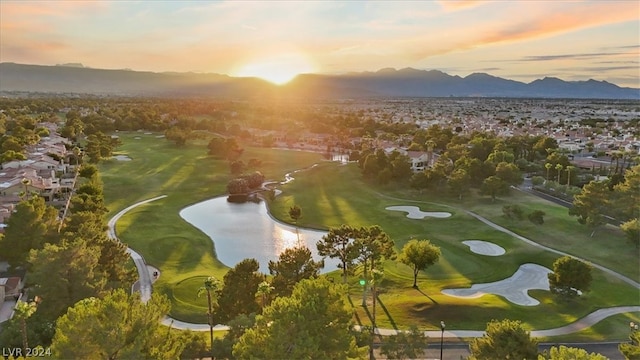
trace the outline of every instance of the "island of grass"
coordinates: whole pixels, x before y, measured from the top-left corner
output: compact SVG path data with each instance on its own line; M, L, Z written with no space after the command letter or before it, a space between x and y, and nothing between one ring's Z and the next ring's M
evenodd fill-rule
M536 248L486 225L464 211L470 210L519 234L549 247L581 257L635 279L639 279L638 259L617 229L607 227L596 240L568 214L566 209L529 195L516 192L495 202L472 194L463 201L425 192L421 194L402 186L379 187L364 182L356 164L341 165L325 162L318 153L246 147L243 159L256 158L262 160L261 169L267 179L282 180L284 174L316 163L320 165L297 174L294 181L281 186L282 193L269 202L270 213L280 221L291 222L287 210L295 204L303 208L303 216L298 222L299 226L324 230L344 224L359 226L378 224L393 238L398 250L411 238L428 239L443 250L441 260L419 276L419 289L412 289L412 273L406 265L392 261L386 261L379 297L378 326L389 328L407 328L414 323L423 329L437 329L440 320L445 318L452 329L484 329L488 321L495 318L519 319L530 329L545 329L566 325L599 308L626 305L638 305L637 289L599 270L595 270L592 291L572 302L560 302L545 290L531 290L528 295L540 302L535 308L513 304L501 296L491 295L470 299L452 297L441 293L446 288L470 288L473 284L495 282L513 275L522 264L532 263L549 268L559 255ZM205 276L213 275L221 278L228 269L217 260L212 240L181 219L178 212L188 205L224 194L230 175L227 161L210 158L206 153L206 143L189 143L181 148L155 135L119 133L122 143L118 154L129 156L133 161L108 160L100 168L110 215L137 201L167 194L165 199L136 208L121 218L117 225L119 238L144 256L148 263L162 270L162 276L154 285L154 290L166 294L172 302L171 316L184 321L206 323L206 301L195 296ZM517 204L527 211L539 209L547 213L544 226L503 218L501 209L504 204ZM486 239L509 251L501 257L479 256L469 251L464 239ZM384 210L390 206L418 206L422 211L451 213L450 217L423 221L408 219L406 213ZM354 276L350 281L350 299L356 311L356 321L363 325L371 323L366 312L360 305L361 290ZM583 332L574 339L594 340L627 338L626 327L606 332ZM340 274L334 272L327 275L340 280Z

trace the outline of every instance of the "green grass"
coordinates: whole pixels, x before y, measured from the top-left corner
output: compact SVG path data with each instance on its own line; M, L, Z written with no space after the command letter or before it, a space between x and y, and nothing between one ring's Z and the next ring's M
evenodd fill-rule
M540 341L569 342L591 341L593 338L597 339L604 338L610 341L629 341L629 337L630 333L629 324L632 321L636 323L640 323L640 314L636 313L625 313L606 318L593 326L581 331L568 335L558 336L550 338L541 338Z
M226 193L226 183L230 178L227 161L213 159L206 154L206 141L178 148L170 141L139 133L118 133L124 145L118 148L117 154L130 156L132 161L107 160L100 165L100 174L105 186L105 199L109 209L109 217L135 202L166 194L166 198L133 209L118 221L117 230L119 238L144 256L146 261L162 270L162 275L154 285L154 290L166 294L172 302L171 315L183 321L206 322L206 305L200 300L187 301L189 291L195 297L200 284L192 283L187 287L179 286L183 280L213 275L221 279L228 269L215 256L211 239L179 217L179 211L188 205ZM282 179L285 173L321 160L320 154L265 149L249 148L244 151L243 160L257 158L263 161L261 170L267 178Z
M532 295L542 304L535 307L516 306L498 296L488 295L473 300L457 299L441 294L443 288L468 287L474 283L492 282L511 276L522 263L536 263L550 268L558 255L538 249L485 225L460 209L470 209L520 234L536 239L552 236L551 241L538 241L548 246L584 257L637 279L638 259L620 234L612 232L606 243L590 238L588 232L575 229L579 225L575 219L568 216L566 209L525 194L515 193L507 200L518 203L528 212L534 209L541 209L547 213L547 222L542 226L533 225L528 220L510 223L502 217L502 205L507 202L500 199L495 203L476 197L460 202L447 197L422 194L408 190L372 186L364 182L356 167L326 164L298 174L295 181L283 187L283 194L270 204L272 215L287 222L289 207L297 203L302 209L301 226L318 227L336 226L345 223L358 226L378 224L394 239L399 250L410 238L428 239L442 248L442 257L438 263L420 275L420 291L411 288L412 274L407 266L389 261L385 267L385 278L380 299L386 310L378 309L377 322L379 326L405 328L412 324L417 324L426 329L438 329L440 319L447 319L455 328L483 330L487 321L496 318L510 318L519 319L532 329L544 329L565 325L599 308L639 304L638 291L603 272L595 270L592 291L574 302L558 303L547 291L532 291ZM385 211L385 207L393 205L415 205L426 211L450 211L454 216L444 219L409 220L402 212ZM508 250L504 256L492 257L472 255L462 241L469 239L486 240L497 244ZM370 323L370 317L360 305L361 288L354 284L351 289L357 317L365 325ZM537 316L540 312L557 316Z
M567 215L567 210L531 196L518 193L495 202L473 196L461 202L442 195L424 194L392 186L378 187L364 182L355 164L344 166L326 162L294 175L294 181L282 187L284 192L268 205L276 218L289 222L288 210L295 203L303 208L299 226L323 229L344 224L356 226L378 224L392 237L398 250L411 238L428 239L442 248L441 260L419 276L420 291L411 288L412 274L407 266L391 261L386 263L377 313L378 326L406 328L414 323L426 329L437 329L442 318L454 329L484 329L487 321L496 318L519 319L532 329L543 329L565 325L599 308L639 304L638 291L600 271L594 271L593 290L572 303L557 302L547 291L533 291L532 295L542 303L537 307L516 306L498 296L488 295L475 299L457 299L440 293L443 288L467 287L474 283L498 281L512 275L521 264L530 262L549 267L558 256L533 247L485 225L461 210L469 209L524 236L548 246L586 258L636 279L638 275L638 258L617 230L607 229L592 239L588 231ZM165 194L169 197L133 209L119 221L117 230L120 238L143 255L148 262L163 271L154 289L168 295L172 302L172 316L185 321L206 322L206 303L195 296L206 275L221 278L227 269L216 259L210 239L180 218L178 212L186 206L224 193L229 176L227 162L207 157L205 141L179 148L167 141L150 135L120 133L123 144L117 152L134 158L131 162L107 161L100 168L110 215L138 201ZM270 179L282 179L286 172L306 167L321 160L320 154L246 147L243 159L257 158L263 161L262 172ZM502 205L517 202L528 212L537 208L546 212L544 226L536 226L527 221L511 221L502 217ZM453 213L449 219L408 220L402 212L386 211L385 207L395 205L417 205L424 211L447 211ZM461 241L470 239L491 241L505 248L508 252L502 257L475 256ZM369 323L369 314L360 306L362 291L354 276L350 289L357 320L365 325ZM591 340L608 338L606 334L595 331L587 335ZM331 273L334 278L339 282L339 274Z

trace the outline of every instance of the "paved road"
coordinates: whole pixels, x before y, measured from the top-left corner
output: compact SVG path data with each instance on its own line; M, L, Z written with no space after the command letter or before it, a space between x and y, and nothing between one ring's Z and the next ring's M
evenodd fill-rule
M128 247L127 250L135 264L139 275L139 279L135 287L139 289L142 301L146 302L150 299L152 290L152 281L144 258L139 253ZM136 203L122 210L112 217L108 222L108 228L107 233L109 238L116 241L120 241L117 236L116 231L116 223L126 213L136 207L151 202L164 198L168 195L163 195Z
M531 336L552 336L569 334L589 327L607 317L622 313L635 312L640 312L640 306L625 306L598 310L571 324L556 329L536 330L531 332ZM137 267L139 275L139 284L142 300L147 302L150 297L152 289L152 281L144 258L132 249L127 249ZM112 239L118 241L116 230L116 223L125 213L138 206L164 198L167 195L163 195L136 203L120 211L108 221L108 236ZM484 223L530 244L560 254L564 253L545 247L512 232L472 212L445 205L450 208L464 211ZM165 325L170 326L176 329L198 331L209 331L209 324L188 323L173 319L167 316L161 321ZM483 335L484 331L462 330L445 330L444 337L448 339L479 337ZM598 265L597 267L639 288L640 284L624 276ZM390 335L398 333L393 329L383 329L379 328L375 331L382 335ZM441 336L441 330L425 331L426 336L433 338ZM377 195L397 200L418 203L428 203L428 202L396 198L391 197L381 194ZM226 325L215 325L214 330L229 330Z

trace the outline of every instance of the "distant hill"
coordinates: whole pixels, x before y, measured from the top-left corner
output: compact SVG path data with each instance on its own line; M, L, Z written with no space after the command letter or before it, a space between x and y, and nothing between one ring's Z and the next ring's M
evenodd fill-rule
M566 98L640 99L640 89L620 87L605 81L567 81L549 77L528 83L505 79L482 73L474 73L465 77L453 76L437 70L420 70L409 68L399 70L387 68L374 72L366 72L337 75L302 74L283 86L277 86L258 78L238 78L218 74L141 72L129 70L109 70L88 68L78 64L65 64L61 66L45 66L8 63L0 63L0 91L10 92L80 93L105 95L148 96L189 96L244 97L281 96L348 98L380 96L391 97L509 97Z

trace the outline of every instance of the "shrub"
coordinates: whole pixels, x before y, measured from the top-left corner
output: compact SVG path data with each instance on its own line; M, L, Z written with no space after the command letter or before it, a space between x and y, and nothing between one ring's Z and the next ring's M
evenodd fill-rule
M504 216L510 219L513 219L522 220L524 216L524 213L522 209L519 205L515 204L511 205L504 205L502 209Z
M528 215L528 219L533 223L537 225L542 225L544 222L544 218L543 218L545 214L543 211L539 210L535 210Z
M536 176L532 177L532 185L535 186L539 186L543 184L545 180L542 176Z

